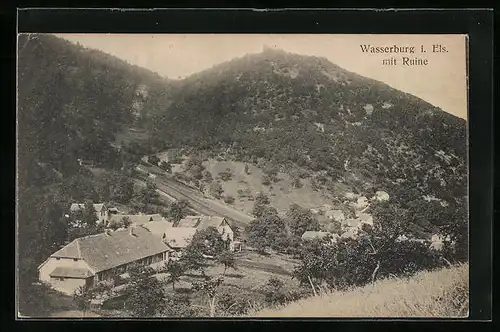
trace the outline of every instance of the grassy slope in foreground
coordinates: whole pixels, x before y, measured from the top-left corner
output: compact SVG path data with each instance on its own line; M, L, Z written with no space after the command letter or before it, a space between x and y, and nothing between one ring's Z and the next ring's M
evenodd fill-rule
M258 317L467 317L469 300L468 299L469 289L468 285L469 273L469 264L464 264L429 272L420 272L412 278L401 279L396 278L381 280L367 286L344 292L333 292L298 301L276 309L265 309L250 315Z

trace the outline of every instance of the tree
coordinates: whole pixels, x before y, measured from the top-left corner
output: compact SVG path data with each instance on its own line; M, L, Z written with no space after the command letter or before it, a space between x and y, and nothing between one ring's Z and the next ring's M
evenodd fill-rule
M126 302L126 308L131 311L134 316L144 318L153 317L161 310L164 298L164 294L162 284L154 277L145 277L138 282L134 283L130 292L130 295Z
M213 180L212 174L208 170L204 170L203 173L203 180L206 182L212 182Z
M170 260L167 265L166 269L169 274L168 279L167 277L167 282L172 283L172 289L175 290L175 283L179 281L184 272L184 266L177 261L171 260Z
M284 282L276 277L271 277L263 288L263 290L265 297L265 301L270 305L282 305L288 302L288 295L284 288Z
M222 185L219 183L214 181L214 182L211 183L209 189L209 193L213 196L218 199L220 199L222 194L224 191Z
M88 200L84 202L84 205L82 217L82 222L87 225L90 226L95 224L98 219L96 215L96 211L92 202Z
M134 192L134 185L132 181L128 176L122 175L117 175L112 177L112 181L110 184L110 198L111 200L126 204L131 200Z
M202 164L202 160L201 158L197 156L192 156L194 157L189 158L187 162L186 163L186 170L189 171L194 168L199 168L199 167L203 168Z
M293 188L302 188L303 186L303 185L299 177L294 177L291 184Z
M164 170L168 173L172 173L172 165L171 163L166 161L162 161L159 166L160 168Z
M111 220L108 225L107 227L112 230L115 231L121 227L121 223L119 221L115 220Z
M256 248L260 253L265 253L266 249L271 248L277 250L281 249L287 245L287 236L284 222L278 215L275 209L267 207L264 214L251 222L246 228L247 238L247 243L251 246Z
M143 209L147 209L148 205L153 204L157 202L159 196L156 185L153 181L147 181L146 186L146 187L141 190L137 197L137 203L140 203L139 204L138 208L143 207Z
M187 270L195 270L201 271L204 275L204 268L206 264L207 256L216 257L224 251L225 247L225 243L221 235L215 227L208 227L206 229L196 232L192 240L185 249L180 261L184 265Z
M292 204L287 214L287 219L290 229L293 234L297 236L301 236L305 231L318 231L320 228L318 221L313 216L311 211L303 208L296 204Z
M468 260L468 220L466 210L466 202L459 202L462 204L454 204L449 206L447 212L447 218L448 222L439 227L439 232L446 239L444 244L443 253L444 256L448 257L448 260L455 262L464 262Z
M224 265L223 277L224 275L225 277L226 270L229 268L236 270L236 264L234 254L233 252L226 250L225 250L219 254L216 258L217 262L220 264Z
M228 181L232 179L233 175L232 171L229 168L222 172L219 172L219 177L224 181Z
M255 197L255 205L268 205L270 204L270 200L269 199L266 195L261 192Z
M351 286L361 286L374 281L380 277L386 277L390 275L409 276L422 269L432 269L443 265L443 261L429 247L429 243L423 243L411 240L405 241L400 240L402 235L411 237L408 228L406 215L407 211L391 204L382 203L373 205L374 219L374 227L364 227L356 239L339 239L336 244L331 244L327 238L321 240L309 241L303 245L300 255L301 262L293 274L302 283L310 283L314 289L313 283L325 283L330 287L337 289L344 289Z
M179 294L176 293L172 294L165 294L165 297L157 316L162 317L193 317L196 312L191 306L191 302L189 296L184 294Z
M178 200L180 201L171 203L168 209L167 214L170 219L175 222L179 221L184 218L185 218L188 212L188 208L189 204L186 200Z
M121 218L121 224L124 228L128 228L132 223L131 219L129 218L131 217L125 216Z
M83 286L79 286L75 291L73 295L73 299L77 306L84 314L89 310L91 301L93 296L92 292L90 291L89 287Z
M54 291L48 286L44 284L34 284L31 282L26 282L25 278L19 278L20 283L17 288L18 298L19 313L23 316L35 318L36 317L48 317L55 309L52 303L50 293Z
M231 227L233 231L233 235L234 239L239 239L241 235L241 232L239 227L232 225Z
M224 202L228 204L233 204L235 200L233 196L229 195L228 195L224 197Z
M259 218L264 216L264 215L272 213L269 208L269 206L270 202L268 197L266 196L261 192L255 197L254 206L252 210L252 214L256 217Z
M223 283L224 280L223 277L214 278L214 279L210 278L202 282L197 282L193 283L193 290L200 291L206 295L209 298L210 317L214 317L216 312L215 313L216 305L216 298L219 286Z
M155 165L157 167L160 162L160 161L159 157L155 155L152 155L148 157L148 161L149 163Z

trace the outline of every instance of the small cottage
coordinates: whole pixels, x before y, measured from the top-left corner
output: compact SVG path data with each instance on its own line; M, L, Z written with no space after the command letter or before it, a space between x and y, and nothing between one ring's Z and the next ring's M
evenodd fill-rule
M107 208L106 207L104 203L96 203L98 204L93 204L96 216L96 222L100 223L105 222L108 216ZM83 203L72 203L70 207L70 213L75 213L79 211L83 211L85 208L85 204Z
M320 240L325 238L329 235L332 239L331 243L336 243L339 237L338 235L333 233L321 231L307 231L301 236L302 240L307 241L315 240L319 239Z
M326 217L330 220L334 220L339 222L343 222L345 220L345 216L342 210L330 210L325 212L325 217Z

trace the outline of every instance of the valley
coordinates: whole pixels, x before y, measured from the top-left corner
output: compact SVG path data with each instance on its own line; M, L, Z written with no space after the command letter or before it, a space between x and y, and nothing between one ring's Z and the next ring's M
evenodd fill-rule
M302 55L264 46L262 52L237 57L178 80L169 79L105 53L46 34L20 37L18 165L19 180L18 219L20 306L25 315L46 315L50 311L113 317L189 317L263 315L274 313L284 315L332 294L336 299L340 292L376 285L385 290L394 277L411 279L423 270L437 271L451 265L463 276L463 264L468 262L467 121L379 81L345 70L323 57ZM65 265L43 273L44 264L70 259L83 288L69 297L54 293L50 285L72 288ZM92 307L110 289L130 284L131 290L117 296L128 299L111 308ZM83 272L79 260L93 268ZM446 270L436 274L456 273ZM359 300L359 295L345 295Z

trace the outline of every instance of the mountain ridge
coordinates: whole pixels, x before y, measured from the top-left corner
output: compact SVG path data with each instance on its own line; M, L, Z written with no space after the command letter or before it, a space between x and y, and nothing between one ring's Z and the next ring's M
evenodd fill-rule
M332 191L338 181L349 185L354 191L371 197L375 190L386 190L404 205L423 197L435 197L449 204L462 204L467 191L466 180L466 121L442 110L419 98L390 87L384 83L347 71L323 58L299 55L274 49L231 60L185 78L172 91L169 107L162 109L156 116L150 129L156 141L166 143L162 148L193 148L197 151L209 150L229 152L230 158L255 164L262 163L288 173L299 172L313 178L324 191Z

